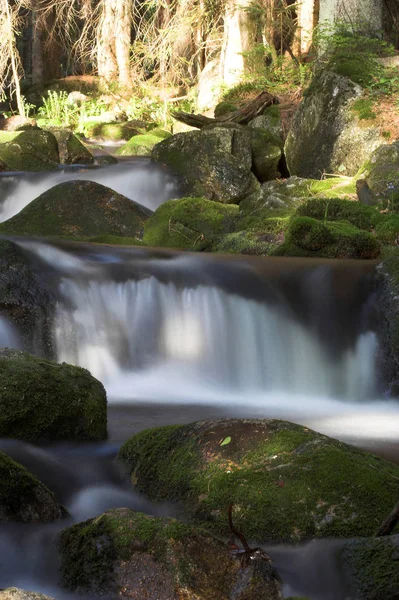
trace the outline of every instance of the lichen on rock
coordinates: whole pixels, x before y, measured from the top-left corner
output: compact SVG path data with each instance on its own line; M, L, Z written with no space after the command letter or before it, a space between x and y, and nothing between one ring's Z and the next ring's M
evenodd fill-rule
M0 131L0 160L6 165L4 170L11 171L44 171L57 169L59 162L58 146L56 138L51 132L40 129L29 129L24 131L8 132Z

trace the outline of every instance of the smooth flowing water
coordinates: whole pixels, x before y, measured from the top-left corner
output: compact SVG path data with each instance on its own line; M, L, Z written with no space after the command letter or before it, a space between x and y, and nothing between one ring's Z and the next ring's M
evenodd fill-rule
M376 274L374 262L228 257L61 242L52 243L18 237L17 242L50 294L49 316L52 341L49 357L86 367L103 382L108 392L110 440L106 443L90 445L65 444L42 449L10 440L0 441L0 446L48 484L71 514L71 523L88 518L109 508L125 506L158 514L179 515L178 506L155 506L132 491L113 460L119 445L136 431L150 426L229 416L281 417L365 447L370 445L398 460L399 404L386 399L378 374L378 326L374 309ZM164 171L139 161L129 165L41 175L1 178L3 219L10 217L43 191L65 179L82 178L98 181L153 209L179 191L174 180ZM67 599L71 597L58 588L57 554L54 550L54 538L65 523L46 526L7 526L0 530L0 587L15 585ZM285 594L306 595L313 600L345 600L345 583L334 562L338 541L323 540L297 548L279 547L270 550L285 581ZM24 347L18 326L0 315L0 346Z

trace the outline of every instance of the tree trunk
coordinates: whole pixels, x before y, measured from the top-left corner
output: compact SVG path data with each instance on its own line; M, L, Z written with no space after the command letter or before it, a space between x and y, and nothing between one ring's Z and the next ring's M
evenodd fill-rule
M130 64L130 57L132 13L132 0L119 0L116 7L115 16L116 21L114 30L115 34L115 49L119 79L119 84L124 87L130 87L132 84Z
M44 65L43 42L43 33L36 7L37 9L37 0L36 0L32 7L32 84L42 83L44 80Z
M102 0L102 11L101 20L98 31L97 46L97 61L98 75L103 78L108 82L114 81L118 79L118 67L116 58L115 39L115 9L118 0Z
M18 68L20 60L18 55L15 41L14 26L13 14L8 1L9 0L4 1L4 8L7 25L8 48L9 58L11 65L11 70L12 78L15 90L18 111L21 116L25 117L25 110L21 93Z

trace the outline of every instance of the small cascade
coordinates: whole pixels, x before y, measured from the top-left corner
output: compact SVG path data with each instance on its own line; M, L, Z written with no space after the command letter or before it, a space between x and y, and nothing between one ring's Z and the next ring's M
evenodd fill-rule
M165 201L179 196L177 181L165 169L144 159L138 159L131 162L126 161L118 164L104 167L68 168L58 172L9 175L0 177L0 222L6 221L19 212L40 195L52 187L63 182L77 179L93 181L113 189L117 192L152 210L154 210Z

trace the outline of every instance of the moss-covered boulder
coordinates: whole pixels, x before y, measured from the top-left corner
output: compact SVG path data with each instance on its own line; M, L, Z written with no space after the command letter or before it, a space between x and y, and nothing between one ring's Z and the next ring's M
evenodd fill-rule
M95 182L80 180L74 180L61 183L51 188L42 194L25 207L21 212L0 225L0 232L23 235L60 236L84 236L88 237L105 234L135 237L141 238L144 224L153 212L148 209L107 187Z
M340 561L345 574L348 579L352 597L358 600L397 600L399 591L399 535L392 535L381 538L370 538L350 540L345 544L340 556Z
M57 502L53 494L35 477L31 474L21 465L9 457L4 453L0 451L0 523L9 522L9 521L26 523L43 522L50 522L66 516L66 511Z
M354 175L375 149L384 142L377 126L360 118L357 112L352 109L355 101L362 97L363 91L361 87L347 78L331 72L323 70L314 77L294 117L285 145L285 152L289 173L303 177L320 178L323 173L340 173L348 175Z
M168 165L182 180L183 191L187 196L202 197L220 202L238 204L245 198L259 191L259 183L253 173L249 170L247 162L242 163L241 157L233 156L233 146L234 128L218 127L177 134L155 145L152 152L152 160ZM248 152L243 152L247 158Z
M39 593L28 591L23 590L13 587L15 588L8 588L0 590L0 600L55 600L55 599L46 595Z
M227 101L220 101L216 106L214 110L214 117L217 118L221 117L230 113L231 113L235 112L238 108L237 104Z
M211 248L213 252L241 254L252 255L262 255L267 256L274 253L283 240L279 235L271 231L263 231L259 232L251 231L239 231L232 233L223 235L214 242Z
M92 594L96 596L106 594L107 598L132 598L154 600L175 600L180 597L189 600L277 600L281 598L279 587L272 564L264 559L262 552L256 553L246 562L232 555L224 544L204 531L168 518L155 518L127 509L109 510L99 517L73 526L63 531L58 539L61 558L61 584L66 588L75 592Z
M56 138L51 132L38 129L30 129L25 131L8 132L0 131L0 159L6 166L5 170L10 171L40 171L53 170L57 168L59 161L58 146Z
M283 244L276 250L275 255L284 256L316 256L326 258L339 258L372 259L377 258L380 253L380 244L373 234L359 229L347 222L320 221L307 217L295 217L290 224Z
M145 225L143 241L146 245L195 250L203 250L210 247L214 239L222 234L234 231L239 214L237 205L226 205L201 198L193 198L189 197L176 200L170 200L159 206Z
M364 164L360 170L361 174L365 178L371 192L377 200L383 203L383 205L391 210L399 211L399 141L392 144L388 144L382 145L375 150L368 161Z
M119 458L129 468L135 489L144 493L154 500L177 500L183 503L188 518L219 534L229 535L227 512L230 503L234 504L235 526L249 538L261 542L294 542L315 537L353 537L359 535L373 535L376 529L397 501L398 466L301 426L278 420L242 419L226 419L150 429L136 434L120 448Z
M168 131L157 128L145 134L137 135L133 137L125 144L117 150L115 154L124 156L128 155L143 156L150 156L155 145L164 139L170 138L172 134Z
M256 117L248 123L249 128L258 128L262 129L266 131L271 135L278 139L283 143L284 133L281 118L281 114L279 105L272 105L264 110L263 114Z
M0 437L7 437L36 442L41 441L70 440L104 440L107 436L106 394L103 385L85 369L64 363L60 364L19 351L0 348L0 379L2 383L0 391Z
M385 217L376 208L369 206L365 206L355 201L345 200L330 198L325 198L321 199L309 199L298 206L296 213L299 216L304 216L325 221L347 221L359 229L370 230L376 227L378 223L382 222Z
M28 261L23 249L13 242L1 238L0 243L0 301L1 311L15 326L25 348L38 353L43 353L50 347L52 338L51 323L52 307L54 303L46 286L36 273Z
M142 131L137 127L136 123L128 122L104 122L100 120L89 122L84 123L84 130L87 138L94 138L103 141L125 141L130 140L133 136L138 135Z
M55 137L58 144L59 162L62 164L92 164L95 160L89 151L74 134L70 130L61 128L52 128L51 132Z

